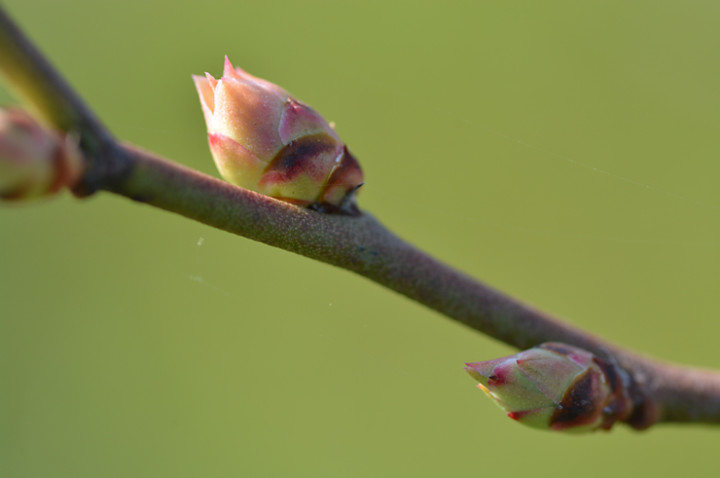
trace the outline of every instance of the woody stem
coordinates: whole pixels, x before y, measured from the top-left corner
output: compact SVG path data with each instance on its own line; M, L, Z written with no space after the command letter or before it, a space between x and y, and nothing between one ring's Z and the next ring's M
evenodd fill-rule
M73 90L0 8L0 67L13 86L51 123L60 130L79 134L88 165L83 179L75 189L75 194L84 195L104 190L199 221L207 225L293 252L355 272L474 329L520 349L526 349L544 342L561 342L580 347L617 363L630 374L638 388L644 415L634 426L642 429L657 421L720 423L720 372L699 370L664 364L638 356L524 304L438 261L397 237L367 212L355 217L324 214L304 209L228 184L129 145L120 145Z

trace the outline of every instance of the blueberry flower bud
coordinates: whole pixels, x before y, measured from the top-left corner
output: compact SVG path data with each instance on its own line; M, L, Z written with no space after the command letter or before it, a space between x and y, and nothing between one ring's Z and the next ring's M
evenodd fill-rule
M547 343L504 358L466 364L465 370L479 382L478 386L502 408L510 418L529 426L542 429L574 431L589 431L597 429L610 429L616 420L627 420L632 410L632 402L629 397L626 374L617 367L584 350L559 343Z
M325 119L313 109L292 97L282 88L233 66L226 57L223 76L217 80L207 73L205 77L193 76L207 125L210 149L221 175L228 181L239 186L302 206L314 206L322 210L349 212L355 211L354 194L364 181L360 166Z
M80 175L82 163L80 154L74 141L69 137L63 138L58 134L43 127L27 113L19 109L0 109L0 198L6 200L18 200L49 195L74 184Z

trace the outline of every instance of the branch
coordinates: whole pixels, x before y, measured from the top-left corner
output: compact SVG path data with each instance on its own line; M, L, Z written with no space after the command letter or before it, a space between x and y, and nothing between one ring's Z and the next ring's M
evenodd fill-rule
M474 329L520 349L532 347L544 342L561 342L582 348L618 365L628 372L636 388L636 411L628 422L632 427L645 428L657 422L696 422L720 424L720 372L685 368L648 359L604 341L521 303L447 266L398 238L365 211L356 217L324 214L299 207L237 187L164 159L133 146L119 144L41 54L0 8L0 66L13 85L27 96L48 121L63 131L74 131L80 135L82 148L88 160L86 173L74 192L81 196L104 190L193 219L210 226L355 272Z

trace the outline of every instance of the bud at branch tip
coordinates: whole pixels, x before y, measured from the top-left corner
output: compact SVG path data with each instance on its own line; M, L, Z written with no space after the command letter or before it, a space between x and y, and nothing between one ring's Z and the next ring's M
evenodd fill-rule
M61 135L42 126L31 116L22 109L0 109L0 200L21 200L51 195L67 187L72 187L79 178L82 171L82 158L78 148L76 138L70 135Z

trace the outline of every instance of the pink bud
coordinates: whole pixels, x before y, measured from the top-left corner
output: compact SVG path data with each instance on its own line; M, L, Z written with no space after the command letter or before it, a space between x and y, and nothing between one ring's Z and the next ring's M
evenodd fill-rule
M0 198L8 200L17 200L50 195L66 187L71 187L80 176L82 167L81 156L74 141L68 137L64 138L54 132L44 128L25 112L19 109L0 110Z
M226 57L223 76L217 80L208 74L204 77L193 76L199 95L208 131L210 149L221 175L233 184L302 206L314 206L320 210L350 212L355 211L354 194L364 181L360 166L341 141L334 130L319 113L292 97L283 89L233 66Z
M480 382L478 386L504 410L508 416L528 426L544 429L576 431L588 431L600 428L609 430L616 420L627 420L632 410L632 402L621 370L584 350L559 343L546 343L507 357L483 362L468 363L465 368L468 373Z

